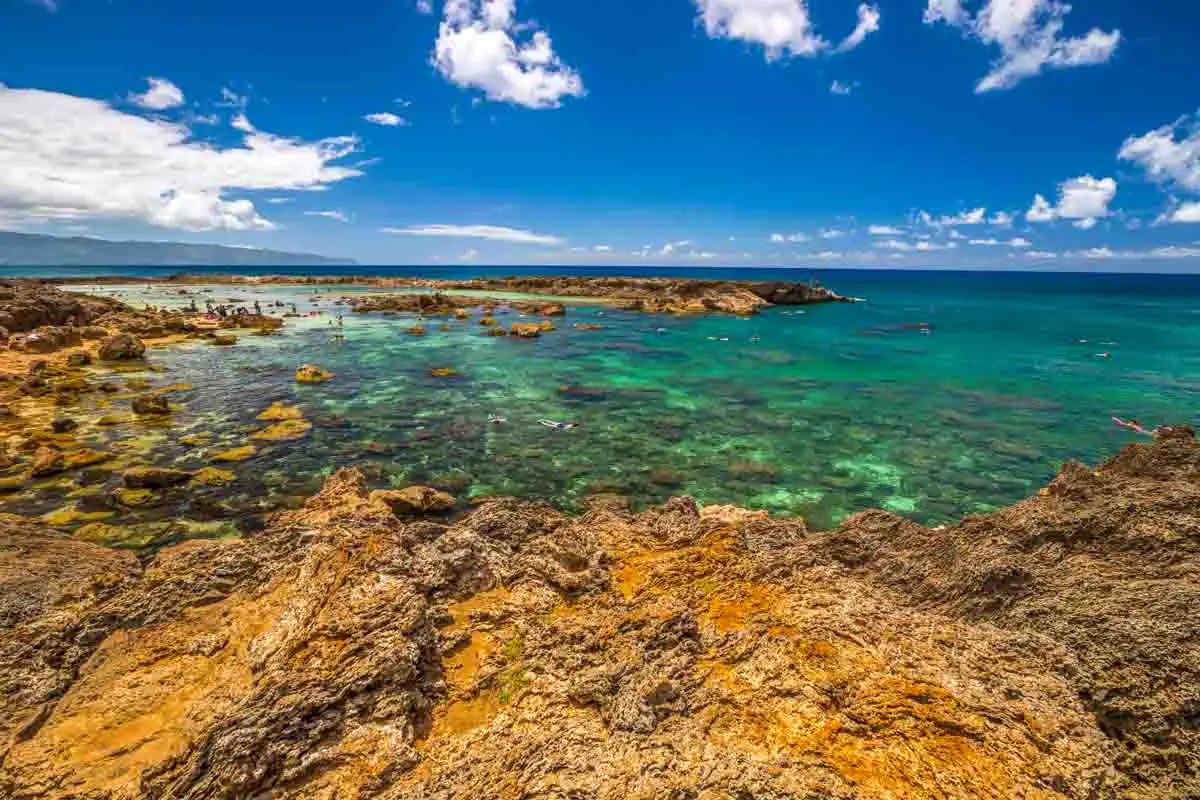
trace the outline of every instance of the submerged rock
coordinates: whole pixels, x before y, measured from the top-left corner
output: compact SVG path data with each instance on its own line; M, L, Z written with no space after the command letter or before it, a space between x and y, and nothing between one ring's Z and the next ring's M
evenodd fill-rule
M220 451L212 453L210 457L213 462L238 462L250 459L257 455L258 451L256 447L252 445L246 445L241 447Z
M436 369L431 369L429 373L431 377L440 378L451 378L460 376L458 370L451 368L434 368Z
M236 344L238 340L237 335L226 333L213 333L209 340L212 345L219 346L232 346Z
M139 338L130 333L120 333L104 340L99 344L98 355L102 360L112 361L129 360L138 360L144 357L146 346Z
M92 363L92 359L90 354L83 351L69 353L67 360L68 367L81 367L86 366Z
M282 401L275 401L268 408L255 417L261 421L274 421L297 420L304 418L304 413L300 408Z
M159 489L172 487L191 481L192 473L179 469L156 467L137 467L126 471L123 476L123 480L126 486L131 489Z
M135 414L143 416L158 416L167 415L171 413L170 405L166 397L158 394L145 394L135 397L132 401L132 409Z
M544 329L541 324L533 323L513 323L510 328L509 335L520 338L536 338L540 337Z
M305 364L296 370L295 379L298 383L307 384L319 384L331 380L335 375L318 366Z
M39 447L36 452L30 468L30 473L32 477L38 478L51 476L66 471L68 468L65 457L61 451L48 447Z
M277 442L298 440L303 438L312 430L312 424L304 419L286 419L251 435L252 439L263 441Z

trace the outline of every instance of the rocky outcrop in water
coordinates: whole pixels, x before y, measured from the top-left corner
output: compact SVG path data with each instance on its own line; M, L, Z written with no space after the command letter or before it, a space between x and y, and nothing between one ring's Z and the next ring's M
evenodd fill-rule
M564 297L603 298L633 310L655 313L730 313L748 316L772 305L808 305L835 302L854 302L858 299L844 296L809 282L765 282L679 278L584 277L576 276L529 276L461 281L404 277L350 276L323 277L284 275L260 276L179 274L152 281L185 284L221 283L262 285L343 286L368 286L380 288L434 290L433 294L346 298L355 311L396 311L442 315L470 306L502 304L526 313L547 316L563 313L560 304L537 301L458 297L437 293L446 290L516 293ZM113 277L91 281L136 282L143 279ZM557 304L560 310L546 310Z
M32 524L0 521L0 743L0 795L13 798L568 798L685 797L824 798L1174 798L1200 795L1200 448L1186 430L1126 450L1097 470L1069 464L1042 495L1002 511L931 531L881 511L866 512L828 533L730 506L704 508L682 497L638 515L609 495L572 518L533 501L488 500L457 520L423 516L423 506L406 506L403 517L353 469L342 470L301 510L282 514L263 532L246 540L195 541L161 551L146 563Z
M432 316L449 316L468 309L481 309L489 313L499 307L509 308L517 312L545 316L559 316L566 312L562 303L539 300L499 299L495 298L452 295L436 292L404 294L370 295L350 297L345 300L356 313L379 312L395 312L414 313Z

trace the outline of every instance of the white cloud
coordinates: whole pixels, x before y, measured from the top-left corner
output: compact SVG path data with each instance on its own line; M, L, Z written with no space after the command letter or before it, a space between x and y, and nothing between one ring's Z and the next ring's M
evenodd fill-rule
M364 119L369 122L379 125L389 127L404 127L410 124L402 117L390 112L380 112L365 115Z
M598 245L593 248L594 252L601 253L608 253L612 252L613 248L607 245Z
M814 31L806 0L694 0L706 33L711 38L721 38L741 41L763 46L770 61L788 55L795 57L811 57L831 49L832 45ZM854 49L871 33L879 29L879 12L877 7L862 3L858 8L858 25L834 51L841 52Z
M460 261L467 262L477 260L480 254L478 250L474 249L468 249L458 257Z
M960 226L971 226L983 224L986 218L986 210L983 208L978 208L968 211L964 211L956 215L950 216L943 216L937 221L940 225L949 227Z
M170 81L158 78L147 78L148 87L145 93L131 95L129 99L138 106L152 110L165 110L183 105L185 100L182 90Z
M831 85L829 90L831 94L842 96L847 96L852 93L854 86L853 84L844 84L838 80L834 80Z
M1047 251L1028 251L1022 254L1026 258L1038 260L1049 260L1059 258L1058 253Z
M283 197L270 197L272 198L267 198L266 202L270 204L287 204L293 202L293 198Z
M1174 223L1200 223L1200 202L1188 202L1179 206L1172 211L1167 218L1167 221Z
M247 97L239 95L227 87L223 87L221 91L222 100L213 104L219 107L245 109L249 102Z
M1140 165L1150 179L1191 192L1200 192L1200 118L1192 117L1183 119L1145 134L1139 137L1131 137L1124 142L1118 154L1120 159L1134 162Z
M472 238L519 243L550 245L563 244L564 240L560 237L536 233L526 230L501 226L483 225L425 225L402 228L382 228L381 232L390 234L429 237Z
M325 218L345 223L350 221L344 212L337 210L321 210L319 211L307 211L303 212L305 216L309 216Z
M818 236L823 239L832 239L844 237L848 234L844 231L836 229L824 229L819 231Z
M444 77L459 87L480 89L490 100L510 103L534 109L558 108L564 97L579 97L585 93L582 81L576 72L563 64L552 48L550 36L536 29L528 40L519 44L513 37L535 28L532 23L514 23L515 0L446 0L443 16L435 46L433 62Z
M1060 38L1066 16L1072 7L1061 0L988 0L973 18L964 8L961 0L929 0L923 17L926 24L944 23L962 30L964 34L999 48L1000 56L989 73L976 86L977 93L1011 88L1046 69L1059 69L1105 63L1111 58L1122 38L1119 30L1106 32L1096 28L1081 37Z
M999 240L994 238L969 240L969 244L975 246L984 246L997 247L1002 246L1020 249L1032 247L1032 243L1028 240L1023 238L1018 237L1007 240Z
M896 227L883 225L870 225L868 231L870 235L883 236L889 236L902 235L904 230Z
M942 244L926 240L919 241L914 244L900 240L892 239L885 239L874 244L875 248L900 252L933 252L957 249L958 245L953 242Z
M783 234L777 233L772 233L768 239L773 243L800 243L808 241L811 238L807 235L802 233Z
M417 0L416 7L417 12L424 15L433 15L433 5L432 0Z
M30 218L77 219L95 217L132 219L162 227L194 230L271 228L273 224L259 215L251 199L227 197L229 193L314 189L362 174L359 170L331 163L356 151L358 142L352 137L336 137L310 142L258 132L247 121L241 146L225 148L194 140L188 126L121 112L103 101L57 93L0 86L0 208Z
M1146 250L1114 250L1108 247L1101 247L1080 251L1067 252L1064 256L1094 260L1106 260L1110 259L1131 260L1190 259L1200 258L1200 247L1170 246L1161 246Z
M838 45L837 52L846 52L854 49L860 45L869 34L876 32L880 29L881 14L878 7L863 3L858 6L857 13L858 21L854 30Z
M1003 211L997 212L988 220L989 224L1000 227L1010 227L1015 219L1011 213Z
M1089 175L1085 175L1065 181L1059 186L1059 202L1053 206L1042 194L1037 194L1030 209L1026 213L1026 221L1034 223L1050 222L1058 219L1071 220L1075 227L1085 230L1093 228L1099 219L1109 216L1109 205L1117 192L1117 182L1111 178L1097 179Z

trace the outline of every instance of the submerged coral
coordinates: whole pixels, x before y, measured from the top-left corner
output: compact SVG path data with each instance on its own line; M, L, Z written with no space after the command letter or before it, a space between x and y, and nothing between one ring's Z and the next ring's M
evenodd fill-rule
M1044 493L1006 510L930 530L883 511L865 512L827 533L809 532L801 521L681 499L636 515L613 496L596 497L581 516L567 517L537 501L489 500L457 520L426 517L420 506L399 517L354 468L336 472L319 495L245 540L194 541L160 551L149 563L34 525L0 521L0 742L0 795L15 798L115 797L439 797L1175 798L1200 795L1200 736L1197 725L1200 576L1200 449L1186 431L1126 449L1096 472L1070 463ZM117 542L162 531L126 532L94 522L80 538Z

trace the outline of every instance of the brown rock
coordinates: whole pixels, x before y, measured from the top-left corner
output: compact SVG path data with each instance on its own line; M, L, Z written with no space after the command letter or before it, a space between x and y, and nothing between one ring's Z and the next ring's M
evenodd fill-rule
M61 451L48 447L39 447L36 452L30 470L31 476L38 478L51 476L65 471L67 467L64 455Z
M167 488L188 482L192 478L192 473L177 469L153 467L137 467L126 471L123 476L124 485L131 489L158 489Z
M335 375L327 371L318 366L306 364L297 369L295 379L298 383L307 384L317 384L325 382L332 379Z
M68 355L67 362L68 366L75 367L81 367L86 366L92 363L91 355L86 352L80 351L78 352L74 352Z
M453 509L456 503L455 498L448 494L429 487L413 486L402 490L379 490L371 493L371 500L382 502L399 516L415 516L444 513Z
M125 332L109 337L101 342L98 349L98 355L100 359L109 361L130 360L138 360L143 358L146 348L143 342L133 334Z
M146 416L159 416L166 415L171 413L170 405L166 397L156 394L143 394L132 399L132 409L135 414Z

